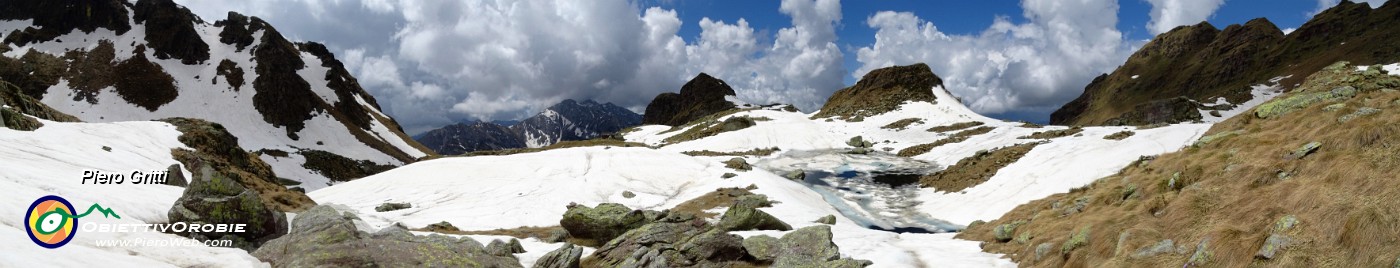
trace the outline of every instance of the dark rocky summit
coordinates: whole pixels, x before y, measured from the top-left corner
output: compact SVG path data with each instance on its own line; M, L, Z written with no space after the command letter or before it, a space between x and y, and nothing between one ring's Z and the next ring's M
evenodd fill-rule
M691 121L716 113L736 108L733 103L725 99L726 96L736 96L735 92L727 83L702 72L683 86L679 93L662 93L655 97L648 105L643 115L642 124L656 124L674 126L683 125Z
M877 69L865 74L856 85L836 91L813 118L836 117L849 120L857 120L862 117L877 115L897 109L903 102L924 102L937 103L932 91L933 86L942 86L942 80L925 64L921 63L907 66L896 66Z

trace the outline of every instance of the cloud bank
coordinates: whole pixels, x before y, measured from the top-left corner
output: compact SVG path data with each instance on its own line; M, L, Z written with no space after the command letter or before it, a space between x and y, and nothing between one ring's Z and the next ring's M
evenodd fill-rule
M936 25L908 12L880 12L866 19L867 26L877 29L875 43L857 50L857 58L861 65L852 75L858 77L876 68L925 62L945 81L946 87L973 109L984 114L1029 113L1047 114L1080 94L1084 86L1096 76L1116 68L1134 48L1116 28L1118 7L1116 1L1100 0L1027 0L1022 2L1023 16L1027 22L1018 24L1005 17L998 17L990 27L975 35L958 35L941 32Z
M252 0L248 1L189 1L185 4L208 20L222 19L226 9L266 18L294 39L322 41L334 50L361 82L411 134L466 119L500 119L525 117L564 99L589 99L611 102L640 111L655 94L674 91L698 73L705 72L731 83L744 101L755 103L792 103L805 110L815 110L831 92L842 87L844 55L838 47L835 29L842 19L839 0L784 0L778 12L791 18L792 26L778 30L773 36L762 36L743 19L729 22L705 18L698 22L702 34L690 43L677 35L683 24L675 11L654 7L644 9L626 0L571 1L565 0L516 1L343 0L337 1L290 0Z

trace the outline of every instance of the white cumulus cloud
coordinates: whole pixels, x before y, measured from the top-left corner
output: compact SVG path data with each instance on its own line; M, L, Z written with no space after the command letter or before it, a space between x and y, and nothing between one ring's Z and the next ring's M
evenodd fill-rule
M1166 32L1178 26L1187 25L1193 25L1206 20L1213 14L1224 4L1224 0L1147 0L1153 7L1150 14L1151 19L1146 27L1155 35Z
M1111 71L1123 62L1135 47L1116 29L1118 4L1110 0L1027 0L1022 2L1026 22L1017 24L1004 17L997 17L991 26L978 34L968 35L947 34L939 30L937 26L911 13L886 11L877 13L866 20L867 25L877 30L875 44L857 50L857 58L861 65L852 75L858 78L876 68L925 62L945 81L946 88L976 111L991 114L1011 113L1046 114L1080 94L1086 84L1099 74Z

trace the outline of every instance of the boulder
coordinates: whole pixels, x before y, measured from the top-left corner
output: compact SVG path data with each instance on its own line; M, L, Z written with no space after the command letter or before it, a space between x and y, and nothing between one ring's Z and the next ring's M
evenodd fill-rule
M1170 239L1165 239L1150 246L1141 248L1130 257L1139 259L1148 258L1162 254L1173 252L1176 248L1174 241Z
M781 245L779 239L765 235L756 235L743 240L743 246L747 253L759 261L768 262L774 261L778 256Z
M436 234L424 236L414 235L399 225L390 226L372 234L358 229L354 221L358 219L354 214L343 213L329 206L315 206L298 215L295 219L288 234L279 238L269 241L252 254L260 260L268 262L275 267L522 267L514 257L492 255L478 242L467 237L454 238Z
M514 257L514 253L524 253L525 251L517 239L511 239L509 243L498 239L494 239L486 247L486 251L491 254L497 256Z
M771 207L774 201L769 200L767 196L762 194L743 194L743 195L736 197L734 206L742 206L746 207L755 208Z
M167 185L175 186L180 187L184 187L188 186L188 181L180 165L178 164L173 164L167 167L167 173L168 177L165 183Z
M610 241L628 231L655 221L657 217L656 212L648 213L638 210L633 210L623 205L614 203L603 203L594 208L581 205L574 205L570 206L559 223L573 238L592 239L602 242Z
M799 170L793 170L795 171L790 171L784 174L783 177L788 179L797 181L801 181L805 180L806 176L805 171Z
M840 258L839 248L831 241L832 235L829 225L816 225L799 229L784 235L779 242L780 247L772 267L864 267L873 263L865 260L856 260L848 258Z
M375 210L377 212L383 212L399 210L410 208L413 207L408 203L390 203L386 202L376 207Z
M688 259L696 261L701 260L719 263L734 261L738 261L747 256L743 247L743 238L737 235L730 234L721 229L714 228L688 239L676 248Z
M634 193L630 191L623 191L621 194L622 197L627 198L632 198L636 196L635 193Z
M727 168L728 168L740 171L747 171L752 170L752 166L748 163L747 163L745 159L741 157L735 157L723 162Z
M724 111L736 108L734 104L725 98L737 95L727 83L702 72L683 86L679 93L662 93L655 97L646 107L642 121L643 125L656 124L674 126L679 126L703 117Z
M752 207L744 205L736 205L728 209L723 215L718 224L718 228L731 231L764 230L778 230L783 231L792 230L792 227L773 216L767 213Z
M215 171L210 166L201 166L195 178L167 214L171 223L182 222L189 224L246 224L243 232L186 232L179 235L202 241L213 240L233 240L233 247L251 251L267 241L280 237L287 233L287 220L282 212L266 207L257 192L246 188L223 173Z
M1303 145L1293 150L1284 157L1288 159L1294 160L1301 159L1317 151L1322 145L1322 143L1314 141Z
M566 243L559 248L546 254L536 261L532 268L576 268L580 267L580 257L582 256L583 248L569 243Z
M826 215L816 220L815 222L818 223L830 225L834 225L836 222L836 217L833 215Z

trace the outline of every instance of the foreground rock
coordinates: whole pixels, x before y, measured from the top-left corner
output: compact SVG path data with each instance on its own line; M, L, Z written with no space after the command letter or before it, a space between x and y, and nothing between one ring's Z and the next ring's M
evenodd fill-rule
M675 126L683 125L691 121L716 113L736 108L735 104L725 99L736 95L735 91L726 83L705 73L701 73L683 86L679 93L662 93L655 97L648 105L643 116L642 124L657 124Z
M573 238L590 239L602 242L609 241L632 229L637 228L656 220L660 216L660 212L633 210L620 204L610 203L600 204L595 208L579 205L571 205L560 220L561 225Z
M522 267L514 257L493 255L480 243L467 237L455 238L439 235L416 236L400 226L391 226L371 234L356 228L353 221L359 218L352 214L340 212L328 206L316 206L297 216L288 235L269 241L252 254L259 259L270 263L276 267Z
M842 259L836 246L831 240L830 227L825 225L803 228L785 235L781 240L769 237L744 239L728 232L732 230L792 230L789 225L749 205L754 201L736 202L717 225L683 212L658 212L666 215L656 221L628 231L598 248L592 255L583 260L583 265L589 267L709 267L760 266L771 265L775 267L862 267L870 265L869 261Z
M233 242L233 247L251 251L264 243L287 233L287 221L284 214L263 204L258 193L244 187L224 174L214 171L210 166L201 166L194 172L196 176L167 214L172 223L181 222L188 224L246 224L245 232L187 232L180 235L203 241L214 239L219 240L229 240Z

